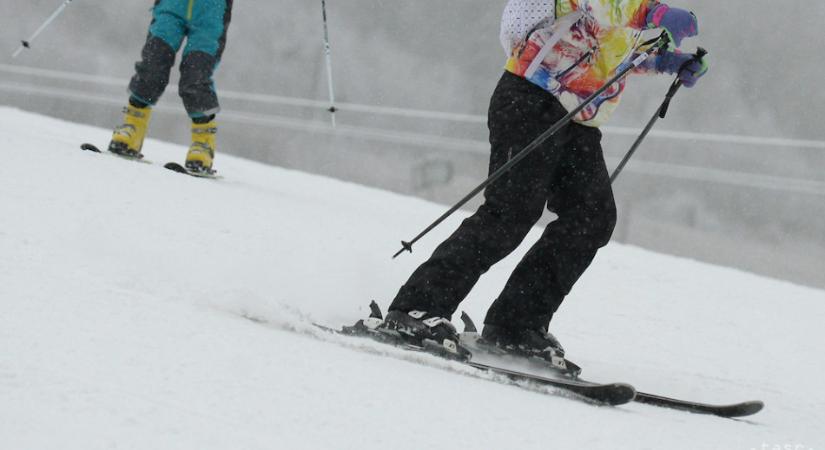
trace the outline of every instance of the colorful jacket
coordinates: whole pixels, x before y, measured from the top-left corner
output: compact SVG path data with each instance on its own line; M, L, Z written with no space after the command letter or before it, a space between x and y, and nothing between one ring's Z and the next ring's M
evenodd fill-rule
M618 67L631 59L640 43L641 33L647 26L647 16L650 8L659 2L653 0L555 0L555 17L541 22L512 48L506 67L507 71L523 77L555 95L569 112L577 107L615 74ZM597 127L606 122L619 103L626 81L622 79L598 97L573 120L588 126ZM520 0L511 0L512 4Z

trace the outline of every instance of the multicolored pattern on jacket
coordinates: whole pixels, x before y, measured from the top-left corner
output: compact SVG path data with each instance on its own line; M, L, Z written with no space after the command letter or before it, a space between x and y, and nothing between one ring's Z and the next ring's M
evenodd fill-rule
M524 43L515 49L506 66L506 70L523 77L554 94L569 111L576 108L613 76L620 65L631 58L640 40L641 32L646 26L646 18L649 8L657 2L649 0L557 0L556 5L556 20L553 26L535 30ZM606 122L617 106L625 86L624 78L598 97L574 119L578 123L596 127ZM556 32L558 41L547 54L532 74L527 73L528 68L547 42L554 38ZM571 28L566 28L564 16L578 12L584 14Z

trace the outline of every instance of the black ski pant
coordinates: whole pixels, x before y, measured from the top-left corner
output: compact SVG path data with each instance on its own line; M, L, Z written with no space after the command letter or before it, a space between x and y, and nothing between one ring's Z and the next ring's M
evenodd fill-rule
M484 272L516 249L541 216L545 207L556 213L559 218L547 226L540 238L518 264L501 293L489 309L484 323L510 327L546 328L555 312L580 276L590 264L599 248L609 243L616 221L616 207L600 143L601 134L598 129L571 123L492 184L485 189L483 205L434 251L431 257L416 270L396 296L389 309L402 311L419 310L450 318ZM495 171L568 112L553 95L515 75L505 72L493 93L488 114L491 149L489 172Z

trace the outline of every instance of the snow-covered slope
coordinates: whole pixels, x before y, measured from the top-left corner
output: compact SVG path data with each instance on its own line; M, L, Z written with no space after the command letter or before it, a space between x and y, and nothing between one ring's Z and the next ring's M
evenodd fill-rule
M409 273L460 220L458 216L425 240L413 254L389 260L399 244L444 210L442 206L345 183L219 155L216 166L226 178L219 181L194 179L151 166L78 150L81 141L107 143L109 132L0 107L0 449L301 449L526 448L683 449L820 448L824 448L825 398L821 388L825 292L614 244L605 248L555 318L554 330L589 378L600 381L627 381L644 390L711 402L763 399L767 409L749 420L733 421L635 405L612 408L597 407L450 372L462 369L430 357L409 355L372 344L312 337L306 319L339 326L365 316L370 298L386 305ZM488 273L462 307L480 320L523 249ZM183 159L185 148L150 140L143 151L156 163ZM243 314L268 321L261 325L243 318Z

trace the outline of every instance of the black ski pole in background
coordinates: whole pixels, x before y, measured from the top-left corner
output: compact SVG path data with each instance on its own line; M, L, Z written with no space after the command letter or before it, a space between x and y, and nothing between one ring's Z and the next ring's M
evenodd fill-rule
M666 98L632 146L625 156L616 168L610 178L611 185L614 182L630 159L646 137L658 119L660 118L664 119L667 113L670 103L672 99L683 84L677 73L677 77L666 94ZM701 60L708 52L703 48L699 47L693 59L686 64Z
M13 53L12 58L16 58L24 49L30 48L32 42L58 17L73 0L65 0L45 22L26 40L21 41L20 47Z
M393 259L405 251L412 252L412 246L419 240L465 204L476 195L500 177L542 144L548 139L570 123L574 117L582 111L600 95L632 70L640 65L654 53L667 46L670 39L665 31L660 36L650 41L643 43L641 47L652 45L650 48L640 54L630 63L625 67L621 68L617 73L601 87L578 106L554 124L525 147L511 159L492 174L483 182L442 215L415 237L409 241L402 241L402 248L393 255Z
M328 87L330 106L328 109L331 115L331 124L334 129L336 126L335 113L337 109L335 106L335 100L333 80L331 56L331 49L328 30L326 6L325 0L321 0L323 18L324 38L324 44L326 64L327 71Z

